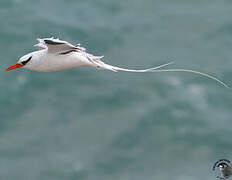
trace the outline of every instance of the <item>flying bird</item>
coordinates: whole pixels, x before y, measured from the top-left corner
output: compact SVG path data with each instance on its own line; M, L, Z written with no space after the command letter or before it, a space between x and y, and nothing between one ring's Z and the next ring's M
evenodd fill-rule
M189 69L160 69L172 63L164 64L153 68L137 70L131 69L127 69L114 66L104 63L101 59L105 56L95 56L91 54L86 52L86 49L80 46L80 44L74 45L66 41L61 40L52 38L42 38L44 39L37 38L38 44L34 45L38 50L25 55L21 57L17 63L7 68L6 71L9 71L14 69L23 67L32 70L42 72L51 72L69 69L81 67L89 67L101 70L108 70L116 72L118 71L135 72L188 72L198 74L214 80L226 87L229 87L225 83L215 77L205 73Z

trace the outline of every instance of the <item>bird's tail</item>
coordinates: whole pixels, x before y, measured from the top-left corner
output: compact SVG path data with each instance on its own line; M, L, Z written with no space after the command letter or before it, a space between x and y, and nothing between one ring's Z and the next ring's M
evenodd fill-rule
M143 72L141 73L146 72L154 72L154 70L156 70L166 66L172 64L173 62L168 63L155 67L147 69L139 69L141 70L130 69L122 68L106 64L102 62L103 63L101 67L103 69L105 69L110 70L115 72L119 71L130 72L141 72L139 73Z
M215 81L227 88L229 88L229 86L227 84L215 77L206 73L201 72L189 69L160 69L162 68L173 63L173 62L168 63L155 67L147 69L138 70L122 68L106 64L104 62L100 61L98 61L99 65L99 69L105 69L110 70L115 72L119 71L132 72L141 72L139 73L148 72L187 72L197 74L206 77Z

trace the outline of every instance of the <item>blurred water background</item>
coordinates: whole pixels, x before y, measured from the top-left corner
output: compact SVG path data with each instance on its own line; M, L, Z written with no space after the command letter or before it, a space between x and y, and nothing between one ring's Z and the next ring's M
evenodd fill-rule
M169 67L188 68L210 73L232 85L232 49L232 2L228 0L191 0L187 1L173 0L78 0L0 0L0 60L0 179L9 180L146 180L195 180L199 179L210 180L216 178L212 170L213 163L220 158L232 158L232 136L231 123L232 91L221 86L212 80L189 73L149 73L145 74L119 73L83 68L51 73L41 73L22 69L4 73L5 68L15 63L20 56L35 50L32 45L36 43L35 38L52 36L75 43L80 43L91 53L105 56L104 61L109 64L137 69L155 66L172 61L176 63Z

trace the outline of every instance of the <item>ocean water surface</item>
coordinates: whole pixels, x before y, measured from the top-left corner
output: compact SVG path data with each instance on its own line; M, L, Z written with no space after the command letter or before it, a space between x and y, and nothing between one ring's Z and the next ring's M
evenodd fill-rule
M183 1L175 0L95 0L57 0L0 0L0 20L1 24L0 33L0 139L0 179L9 180L15 179L22 180L173 180L212 180L218 175L211 171L214 163L221 158L232 159L232 110L232 91L221 86L212 80L196 75L188 73L119 73L83 68L51 73L42 73L21 69L9 72L3 72L7 67L15 63L23 55L35 50L32 45L36 43L35 39L52 36L74 43L80 43L91 53L95 55L104 55L104 62L122 67L139 69L146 68L174 61L173 67L193 69L212 74L232 86L232 24L231 20L232 2L228 0Z

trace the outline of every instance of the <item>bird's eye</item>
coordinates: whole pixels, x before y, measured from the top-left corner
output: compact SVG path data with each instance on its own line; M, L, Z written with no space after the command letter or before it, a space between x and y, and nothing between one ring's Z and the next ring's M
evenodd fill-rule
M25 65L31 60L32 56L31 56L26 60L21 62L22 65Z

